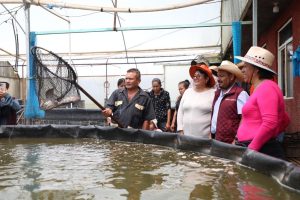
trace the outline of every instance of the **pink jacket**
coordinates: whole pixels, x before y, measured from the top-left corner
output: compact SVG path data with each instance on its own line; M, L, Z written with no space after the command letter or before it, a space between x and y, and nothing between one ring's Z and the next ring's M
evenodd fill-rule
M269 140L278 136L288 125L290 121L289 117L285 111L285 106L282 93L280 89L276 83L270 80L264 80L256 89L242 109L242 121L239 127L237 134L238 141L242 142L243 141L252 140L248 147L249 148L254 150L259 151L262 146Z

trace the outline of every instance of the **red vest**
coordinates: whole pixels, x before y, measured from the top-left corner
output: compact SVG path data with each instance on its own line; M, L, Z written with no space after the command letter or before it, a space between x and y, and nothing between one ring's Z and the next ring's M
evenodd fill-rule
M221 101L220 105L217 119L216 132L215 139L224 142L228 143L232 143L237 133L237 129L238 129L241 118L241 117L237 112L237 99L239 95L243 90L243 89L236 84L235 84L228 93L224 95L223 99ZM214 110L214 106L217 100L220 95L221 90L219 89L218 89L215 94L215 95L212 108L212 113Z

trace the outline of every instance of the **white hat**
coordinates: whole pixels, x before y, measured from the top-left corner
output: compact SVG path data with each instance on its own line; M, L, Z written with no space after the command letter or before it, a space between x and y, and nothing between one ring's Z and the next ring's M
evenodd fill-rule
M241 71L238 67L238 66L231 62L226 60L222 61L221 65L216 69L219 70L223 70L235 75L235 77L241 81L243 81L243 75Z
M235 56L235 58L246 62L256 66L257 67L264 69L275 74L277 74L276 72L271 69L271 67L274 61L274 55L269 51L263 48L255 46L252 46L244 57L239 56Z

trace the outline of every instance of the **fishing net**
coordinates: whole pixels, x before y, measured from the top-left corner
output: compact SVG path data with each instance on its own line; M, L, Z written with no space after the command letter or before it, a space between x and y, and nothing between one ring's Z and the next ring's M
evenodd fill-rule
M77 83L77 76L75 72L71 66L64 60L53 52L47 50L40 47L32 47L32 53L35 61L35 65L36 75L35 73L37 94L39 101L40 107L45 110L47 110L66 104L78 101L80 100L80 95L79 90L82 92L102 110L106 109L95 99ZM111 115L111 119L118 124L119 127L123 127L121 123L115 118Z
M36 84L37 94L39 101L40 107L45 110L47 110L63 105L76 102L80 100L80 94L76 86L76 82L77 78L76 74L70 65L60 57L55 54L54 53L39 47L32 47L32 53L34 57L36 72L35 76L36 80Z

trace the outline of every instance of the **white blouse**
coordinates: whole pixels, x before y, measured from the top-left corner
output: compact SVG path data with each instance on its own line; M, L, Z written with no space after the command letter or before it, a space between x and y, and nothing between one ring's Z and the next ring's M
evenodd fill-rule
M213 88L202 92L198 92L193 89L194 88L190 88L185 91L181 100L179 108L177 114L177 127L178 131L183 130L185 136L186 135L195 136L204 138L208 138L210 134L210 127L211 117L212 105L215 93L215 89Z

